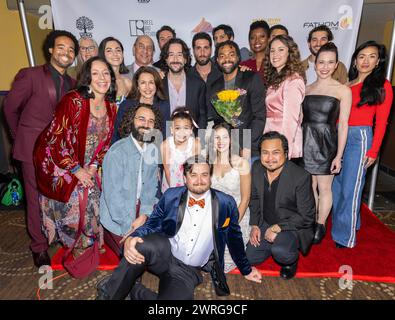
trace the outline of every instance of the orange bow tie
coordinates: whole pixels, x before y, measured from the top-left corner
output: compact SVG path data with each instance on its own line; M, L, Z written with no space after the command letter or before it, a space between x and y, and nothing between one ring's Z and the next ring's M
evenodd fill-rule
M202 208L206 207L205 206L205 200L204 198L200 200L195 200L194 198L190 197L188 203L188 207L191 207L195 205L198 205Z

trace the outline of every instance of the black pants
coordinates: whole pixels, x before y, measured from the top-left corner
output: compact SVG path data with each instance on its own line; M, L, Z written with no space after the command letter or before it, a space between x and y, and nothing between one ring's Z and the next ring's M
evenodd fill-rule
M144 242L136 244L136 248L145 258L144 264L130 264L124 257L122 259L104 288L105 293L109 299L114 300L124 299L130 293L132 299L139 300L192 300L194 297L194 290L203 280L200 270L201 268L189 266L174 257L171 252L171 246L168 238L158 234L152 234L143 238ZM140 283L135 283L137 278L141 276L146 269L160 278L158 294L146 288Z
M291 265L297 261L299 256L298 247L298 238L296 232L292 231L283 231L278 234L274 242L270 243L264 239L265 233L269 225L265 223L260 227L261 233L261 241L258 247L253 247L249 241L246 248L246 254L249 261L252 265L260 264L271 256L272 256L275 261L282 266Z

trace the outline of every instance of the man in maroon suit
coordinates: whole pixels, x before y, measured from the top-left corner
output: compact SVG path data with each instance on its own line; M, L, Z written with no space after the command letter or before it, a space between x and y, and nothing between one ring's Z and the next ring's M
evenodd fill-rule
M41 221L35 172L33 164L33 150L36 139L43 130L51 121L57 104L65 93L74 87L75 81L67 75L66 70L72 64L79 49L77 39L69 32L61 30L53 30L46 38L43 48L47 63L40 66L21 69L16 76L13 85L4 102L4 113L14 140L13 153L14 159L19 160L21 164L27 201L27 227L31 240L30 248L32 252L34 263L37 267L44 265L50 265L51 261L47 253L48 245L47 240L41 229Z

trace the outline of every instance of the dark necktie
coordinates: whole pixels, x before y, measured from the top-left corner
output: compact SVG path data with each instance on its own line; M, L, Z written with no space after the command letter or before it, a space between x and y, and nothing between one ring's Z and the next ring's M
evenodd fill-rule
M60 80L59 90L59 94L58 101L60 101L65 93L64 90L64 78L61 76L59 76Z

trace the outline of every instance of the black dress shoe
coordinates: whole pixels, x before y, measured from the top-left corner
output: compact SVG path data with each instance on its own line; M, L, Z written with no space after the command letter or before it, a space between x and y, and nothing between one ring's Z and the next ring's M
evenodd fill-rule
M96 287L97 291L97 295L96 300L109 300L109 298L107 294L106 293L105 286L109 280L111 276L112 275L107 275L109 276L106 276L97 282Z
M283 266L280 271L280 275L282 278L287 280L292 278L295 276L297 268L297 262L294 263L294 264L286 266Z
M324 224L322 224L316 223L315 228L315 232L313 240L313 244L318 244L322 241L324 237L326 232L326 228Z
M348 248L348 247L336 242L335 243L336 248L342 249L347 248Z
M46 265L50 266L51 264L51 260L46 250L41 252L32 252L33 260L36 267L39 268L44 265Z
M127 297L128 300L140 300L138 297L138 292L141 291L142 287L143 289L145 288L143 284L142 283L142 277L140 277L136 279L135 283L132 288Z

